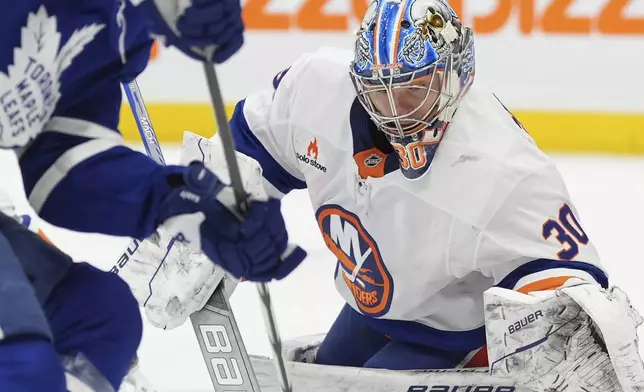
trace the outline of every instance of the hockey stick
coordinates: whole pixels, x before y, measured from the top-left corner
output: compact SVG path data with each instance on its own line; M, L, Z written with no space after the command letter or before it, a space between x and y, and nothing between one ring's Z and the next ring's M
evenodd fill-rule
M231 185L233 189L239 210L243 213L247 211L247 196L244 189L235 153L234 141L227 120L223 98L219 86L214 66L211 62L204 62L204 69L213 106L219 134L222 141L224 152L230 175ZM270 342L275 356L274 360L282 391L287 392L292 392L282 352L282 344L272 306L271 296L266 283L257 283L258 292L263 305L263 311Z
M203 308L190 316L194 331L214 388L215 392L232 391L260 392L259 386L235 319L222 280ZM158 163L165 165L162 151L157 137L152 125L136 80L122 85L136 121L143 143L149 156Z

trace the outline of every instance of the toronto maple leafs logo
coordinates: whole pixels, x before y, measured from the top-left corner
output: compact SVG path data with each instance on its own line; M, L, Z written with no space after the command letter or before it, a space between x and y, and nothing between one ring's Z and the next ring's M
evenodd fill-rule
M0 72L0 148L15 148L24 146L38 134L49 120L60 98L60 76L70 66L73 61L106 25L102 24L91 24L74 31L61 48L61 36L57 29L57 20L55 16L49 16L45 7L41 6L37 12L28 14L26 26L21 29L21 46L14 49L13 64L8 67L7 74Z

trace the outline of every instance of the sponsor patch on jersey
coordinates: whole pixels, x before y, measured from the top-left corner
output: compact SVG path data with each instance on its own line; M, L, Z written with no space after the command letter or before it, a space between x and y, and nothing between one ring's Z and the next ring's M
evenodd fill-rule
M73 61L106 25L102 24L91 24L74 31L66 42L61 47L61 35L57 28L57 17L48 15L45 6L41 6L36 13L29 13L25 26L21 30L21 46L14 49L13 64L8 66L7 74L0 72L0 84L4 87L0 93L0 148L11 148L22 147L39 134L50 119L61 96L60 76Z
M327 172L327 167L323 165L318 161L319 155L319 149L318 145L317 138L315 138L309 142L306 152L306 154L301 154L296 152L297 159L306 164L308 164L316 169L325 173Z
M324 205L316 212L317 222L327 246L338 259L336 278L341 277L354 297L356 305L362 313L375 317L384 316L389 310L393 294L394 286L392 278L383 260L376 243L364 227L356 215L336 205Z

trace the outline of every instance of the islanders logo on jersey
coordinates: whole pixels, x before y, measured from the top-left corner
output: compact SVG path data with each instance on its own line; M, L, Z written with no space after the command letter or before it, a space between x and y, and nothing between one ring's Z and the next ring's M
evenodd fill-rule
M393 295L394 283L378 249L376 242L365 229L357 216L337 205L324 205L316 211L317 222L327 246L338 259L338 265L336 271L336 279L340 275L355 299L357 305L362 313L375 317L384 316L389 310Z

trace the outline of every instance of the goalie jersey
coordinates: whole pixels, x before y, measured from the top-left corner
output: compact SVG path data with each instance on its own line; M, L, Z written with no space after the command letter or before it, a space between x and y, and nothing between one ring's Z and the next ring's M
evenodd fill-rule
M494 285L525 292L556 288L572 277L608 284L595 249L584 230L555 164L544 155L517 121L493 94L476 81L464 98L425 175L414 181L404 178L399 169L400 165L414 166L426 159L421 148L399 158L358 102L348 72L353 53L332 49L324 49L302 56L290 68L275 76L273 89L253 94L237 104L231 124L238 151L260 162L268 195L279 197L294 189L308 189L321 235L336 259L335 285L348 304L368 319L373 328L397 339L448 350L470 351L485 344L483 292Z

